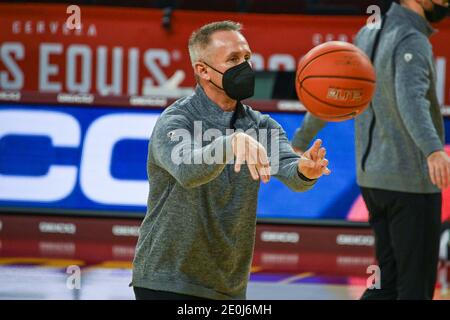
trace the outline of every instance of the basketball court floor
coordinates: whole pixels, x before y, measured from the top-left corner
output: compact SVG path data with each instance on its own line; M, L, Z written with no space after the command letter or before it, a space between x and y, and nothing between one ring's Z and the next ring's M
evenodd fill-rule
M118 300L135 299L132 290L128 285L131 278L131 265L140 220L123 219L83 218L48 216L0 215L0 299L31 299ZM251 300L281 299L286 300L351 300L358 299L366 287L370 274L368 267L375 264L373 256L373 236L367 228L347 228L283 225L258 225L254 257L247 298ZM435 298L450 300L450 263L440 262Z

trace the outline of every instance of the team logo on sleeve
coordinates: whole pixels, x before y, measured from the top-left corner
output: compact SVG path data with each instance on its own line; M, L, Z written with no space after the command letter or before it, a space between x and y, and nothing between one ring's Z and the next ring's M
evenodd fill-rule
M404 58L404 59L408 64L413 58L413 54L409 53L405 53Z
M175 130L168 132L167 135L169 139L173 141L174 140Z

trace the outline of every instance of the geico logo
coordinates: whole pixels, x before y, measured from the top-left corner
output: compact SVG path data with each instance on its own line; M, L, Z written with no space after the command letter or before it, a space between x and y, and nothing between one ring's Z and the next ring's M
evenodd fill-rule
M118 225L114 225L116 226L113 226L112 231L113 235L118 236L139 236L139 227L135 226Z
M0 174L0 200L21 201L56 202L68 197L73 191L77 184L77 179L84 195L92 201L103 204L132 205L145 206L148 189L148 181L136 180L117 179L112 176L110 171L114 146L121 140L148 140L158 117L157 114L118 113L101 116L92 122L85 133L84 142L80 141L82 134L80 125L77 119L69 114L57 111L43 111L7 109L0 111L0 140L4 137L10 135L35 136L44 136L50 138L53 147L78 148L83 147L80 165L50 165L46 174L38 176L24 176Z
M339 245L345 245L364 246L373 246L374 244L374 237L370 235L357 235L343 234L339 234L336 239L336 243Z
M76 232L76 227L74 224L70 223L60 223L44 222L40 222L39 224L39 228L40 232L45 233L54 233L71 234L75 234Z
M299 240L299 234L294 232L279 232L263 231L261 234L261 240L265 242L282 242L297 243Z

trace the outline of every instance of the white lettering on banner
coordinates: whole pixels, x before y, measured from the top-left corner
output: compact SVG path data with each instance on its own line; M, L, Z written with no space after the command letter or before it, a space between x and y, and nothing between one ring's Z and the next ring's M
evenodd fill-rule
M358 246L373 246L375 241L374 236L370 235L366 235L346 234L339 234L336 239L336 243L339 245Z
M263 231L261 234L261 241L266 242L279 242L286 243L284 242L294 243L298 243L300 239L300 237L299 233L295 232L285 232L267 231Z
M134 258L135 252L135 246L114 245L113 245L111 250L114 258L120 260L122 260L119 258L126 258L131 260Z
M376 260L372 257L349 256L337 256L336 259L336 264L340 266L359 266L357 265L363 266L367 266L373 264Z
M11 30L12 34L16 35L20 34L24 35L45 34L49 34L54 35L58 34L66 36L70 36L75 35L77 36L84 35L91 37L97 36L97 28L95 24L90 24L85 27L80 22L79 29L71 30L67 28L66 23L61 23L57 21L26 21L16 20L11 23Z
M159 115L128 114L105 115L92 123L86 134L80 167L80 186L83 193L93 201L104 204L132 205L145 206L149 186L147 181L118 179L113 178L110 172L113 150L116 143L126 139L144 140L148 141ZM70 115L60 112L45 111L4 110L0 112L0 139L11 134L27 136L42 136L49 137L54 147L80 147L81 131L80 126L76 119ZM51 202L62 200L71 194L76 187L78 170L76 166L62 165L51 165L47 173L41 176L27 176L0 174L0 200Z
M0 60L5 66L9 70L10 76L7 71L0 71L0 89L7 90L19 90L23 88L24 84L24 75L22 71L16 62L24 59L25 53L24 47L21 43L15 42L4 42L0 47Z
M131 106L153 106L157 107L167 105L168 101L166 98L151 97L145 96L137 96L135 97L133 96L129 98L129 102Z
M63 242L43 241L39 241L38 245L40 254L45 256L46 255L56 255L71 256L75 254L76 250L76 244L73 242Z
M21 93L19 92L10 92L0 91L0 100L7 101L19 101L21 98Z
M346 34L341 33L339 34L335 34L329 33L325 34L319 33L314 33L312 37L312 44L315 46L319 45L325 42L332 41L340 41L349 42L350 40L349 36ZM353 42L353 37L352 40Z
M92 55L91 51L89 47L85 45L70 45L67 51L66 69L67 85L67 90L70 92L84 93L88 93L91 91L92 67ZM81 65L81 77L80 82L77 82L76 76L77 74L77 57L80 57Z
M251 57L251 61L252 67L255 71L263 71L264 69L264 59L261 54L255 53L253 53Z
M94 100L94 96L91 94L71 94L59 93L57 96L57 101L60 103L73 103L88 104L92 104Z
M134 96L133 95L138 95L138 88L139 66L139 49L135 48L130 48L128 52L129 52L128 57L128 95Z
M112 56L111 67L107 68L108 59L107 54L107 46L99 46L97 53L97 89L101 95L120 95L122 92L122 65L123 49L120 47L114 47L112 50ZM112 70L112 80L110 85L107 84L107 70Z
M0 100L7 101L19 101L21 98L21 93L19 92L10 92L0 91Z
M299 254L293 253L295 254L283 253L263 253L261 256L261 264L270 264L291 265L295 265L299 263L300 258Z
M54 43L43 43L40 45L39 64L39 91L48 92L57 92L62 90L62 85L58 82L50 82L49 77L52 76L58 75L59 70L58 65L50 64L50 54L61 54L63 50L62 44Z
M97 29L95 24L92 24L88 26L87 31L87 36L93 37L97 36Z
M41 34L45 33L45 22L43 21L38 21L36 24L36 32L37 34Z
M445 86L446 64L446 59L443 57L437 57L435 62L436 66L436 84L437 94L438 100L441 105L445 104Z
M43 43L39 46L38 91L49 93L88 93L104 95L125 95L134 96L145 95L177 98L191 93L192 87L180 87L191 70L177 69L170 76L164 68L170 67L177 50L170 51L165 49L157 48L148 49L142 53L135 47L130 48L101 46L95 47L83 44L72 44L65 47L60 43ZM29 82L25 77L35 77L34 73L25 73L20 66L20 62L33 55L27 52L24 44L17 42L5 42L0 44L0 57L4 70L0 70L0 90L20 91L24 89L24 84ZM252 65L255 70L260 71L267 69L273 71L279 70L294 71L301 57L285 53L275 53L266 57L258 53L254 53L252 57ZM437 92L439 101L444 105L450 94L446 89L446 57L440 56L435 60L436 68ZM344 34L314 34L313 39L314 44L319 44L329 40L335 40L346 41L350 39ZM150 76L143 76L144 72ZM66 78L62 78L64 72Z
M137 226L118 225L114 225L112 228L112 234L116 236L131 236L138 237L139 235L139 227Z
M0 139L8 135L16 134L34 136L45 136L51 139L53 146L62 147L76 147L80 146L81 131L80 127L76 119L69 115L61 112L38 111L0 110ZM41 176L15 176L0 174L0 200L35 201L49 202L61 200L68 196L72 191L77 179L77 168L73 166L64 165L51 165L47 173Z
M140 139L148 141L159 115L127 114L115 114L104 116L93 123L87 131L82 154L80 177L80 184L83 191L87 197L96 202L106 204L133 205L143 205L143 201L147 198L148 188L148 181L138 181L117 179L112 176L110 170L113 150L116 143L125 139Z
M158 65L157 62L161 63L161 66L166 67L170 65L170 56L168 51L163 49L154 49L145 51L144 58L145 64L148 69L152 74L158 84L160 85L164 84L167 80L167 78L165 74ZM155 86L155 84L151 78L144 78L144 86Z
M93 58L93 49L86 45L78 44L72 44L67 47L65 64L66 72L66 90L70 93L91 93L94 81L99 95L120 95L126 92L130 95L136 95L140 90L146 94L154 94L156 89L167 86L167 89L184 89L179 86L185 78L185 73L181 70L176 70L169 79L161 68L170 66L170 55L168 51L163 49L149 49L144 52L144 63L151 77L144 77L142 81L142 88L139 87L139 61L140 53L138 48L130 48L127 52L128 71L127 75L128 79L124 80L123 70L124 66L124 48L115 46L112 50L112 58L109 60L108 47L100 45L96 50L95 64ZM45 92L61 92L63 87L60 82L50 81L50 77L60 76L59 66L50 62L51 56L63 54L63 44L42 43L40 47L39 76L39 90ZM111 69L111 80L108 84L108 73ZM77 82L76 75L81 73L81 79ZM81 60L80 67L76 62ZM127 92L124 85L128 85ZM93 68L96 64L95 73Z
M299 101L291 100L280 100L277 105L278 109L281 111L306 111L306 109L303 104L302 105Z
M271 56L270 57L268 63L268 70L273 71L281 70L288 71L294 71L296 68L296 62L293 56L292 56L288 54L275 54Z
M71 234L75 234L76 232L76 225L72 223L64 223L44 222L40 222L39 224L39 228L40 232L45 233L52 233Z
M11 25L11 28L12 34L19 34L21 31L21 21L13 21Z

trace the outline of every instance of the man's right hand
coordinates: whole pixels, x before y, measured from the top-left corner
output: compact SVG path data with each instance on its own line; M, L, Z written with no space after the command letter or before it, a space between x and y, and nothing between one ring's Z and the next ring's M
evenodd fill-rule
M242 164L246 163L253 179L256 180L260 179L266 184L270 179L270 165L265 148L257 141L249 135L241 132L237 132L232 139L232 147L235 158L235 172L240 172L241 166Z
M429 170L429 172L432 183L442 190L446 188L450 185L450 158L445 152L441 150L442 151L437 151L430 154L427 159Z

